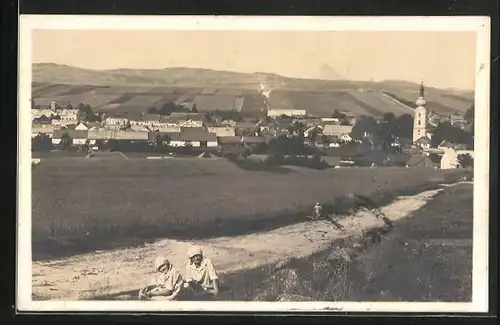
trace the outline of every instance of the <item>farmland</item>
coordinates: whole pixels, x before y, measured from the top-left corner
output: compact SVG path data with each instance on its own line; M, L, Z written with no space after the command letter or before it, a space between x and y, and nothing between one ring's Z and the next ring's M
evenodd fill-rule
M329 116L334 110L347 111L357 115L367 115L378 117L387 112L393 112L396 116L406 113L413 113L410 109L389 98L396 98L403 102L414 103L420 85L399 81L366 82L293 79L274 75L258 73L240 73L202 69L174 68L154 70L121 70L95 71L54 64L34 64L33 69L33 99L38 105L47 106L53 100L62 105L70 103L75 106L81 102L91 105L95 110L120 112L145 112L151 107L161 108L165 102L174 102L178 105L185 103L195 103L199 111L229 110L236 109L250 115L260 112L264 106L258 92L260 83L264 83L273 89L270 95L269 104L271 108L306 109L310 115ZM453 91L426 87L426 97L429 108L438 113L447 114L454 112L463 113L472 105L474 96L473 92Z
M33 258L37 259L86 251L135 245L159 238L198 238L251 232L293 223L303 219L316 200L330 205L350 192L370 197L377 202L390 201L391 195L406 193L445 182L452 182L458 179L460 172L429 169L382 168L330 169L321 171L296 168L279 171L245 171L224 160L147 160L138 158L124 159L102 159L58 158L42 158L42 162L32 170L32 224Z

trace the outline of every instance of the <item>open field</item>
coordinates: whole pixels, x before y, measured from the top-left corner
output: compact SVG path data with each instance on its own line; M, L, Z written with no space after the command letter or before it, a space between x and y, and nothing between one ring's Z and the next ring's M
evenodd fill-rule
M413 103L418 93L419 85L407 82L397 81L370 82L317 80L287 78L275 75L258 73L240 73L200 69L176 68L153 70L121 70L95 71L54 64L34 64L33 69L33 98L38 105L47 106L53 100L62 105L70 103L75 106L82 102L89 104L96 110L122 112L145 112L151 107L161 108L164 103L174 101L179 105L183 102L195 102L199 111L229 110L233 109L240 110L250 115L255 114L263 108L264 104L258 93L260 82L268 85L273 89L269 100L270 108L307 109L310 114L328 116L336 109L350 112L356 115L367 115L378 117L387 112L393 112L396 116L406 113L412 114L412 110L389 99L384 93L389 93L398 98ZM453 112L463 113L472 105L474 96L472 92L443 90L429 87L426 91L427 107L438 113L449 114Z
M101 251L46 261L34 261L33 266L33 299L133 299L137 297L137 291L152 274L151 264L157 254L164 254L182 272L182 266L186 261L186 252L190 244L194 243L202 246L206 255L212 258L221 276L222 300L275 300L273 293L281 294L282 286L301 285L306 291L295 293L303 296L322 288L320 281L325 279L325 274L309 273L319 277L314 284L283 278L283 275L298 275L291 267L299 263L306 263L312 258L319 260L330 254L332 243L342 245L342 250L349 249L353 238L359 238L364 241L362 247L373 245L373 241L368 241L370 233L390 232L399 229L388 227L388 224L399 225L399 221L411 217L447 187L442 186L436 189L425 191L416 195L400 197L393 202L381 207L382 212L390 221L384 221L371 211L359 211L337 217L337 225L342 225L342 232L328 221L309 222L305 221L271 230L236 236L226 236L204 239L186 240L164 239L148 244L122 249ZM377 264L380 260L369 259L370 251L365 251L366 265ZM273 281L281 272L283 281L278 288ZM284 269L278 273L272 270ZM324 299L324 295L315 299ZM285 293L291 292L285 289Z
M292 224L301 221L317 200L335 211L336 202L350 192L369 197L378 204L390 201L397 195L432 187L439 183L456 181L464 171L444 171L432 169L378 168L330 169L321 171L298 168L275 171L245 171L225 160L174 159L164 160L148 160L141 158L119 159L87 159L75 158L44 158L32 171L32 234L34 259L47 258L92 250L113 248L140 244L158 238L198 238L240 234Z
M378 301L429 301L466 302L472 299L472 227L473 223L472 184L463 184L444 189L423 207L408 217L395 222L393 230L380 237L380 242L371 242L364 248L353 249L353 243L359 242L364 238L356 237L338 240L332 244L332 248L323 251L303 259L293 260L280 270L271 265L230 275L224 278L224 286L231 288L222 299L235 300L279 300ZM344 256L338 252L347 252L347 260Z

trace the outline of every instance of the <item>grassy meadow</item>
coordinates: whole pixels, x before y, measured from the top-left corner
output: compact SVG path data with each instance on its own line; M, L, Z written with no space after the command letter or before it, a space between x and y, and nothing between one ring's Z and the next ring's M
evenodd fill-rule
M445 189L412 217L396 222L393 230L363 248L353 249L353 244L358 240L341 240L331 246L338 245L348 252L349 260L339 258L338 249L324 251L304 259L292 261L282 269L276 270L273 265L234 274L226 277L222 285L226 289L221 300L255 300L274 301L282 299L296 301L419 301L470 302L472 297L472 249L473 209L472 185L464 184Z
M363 168L329 169L321 171L298 168L283 168L278 171L252 171L242 170L226 160L175 159L163 160L149 160L137 158L123 159L92 159L55 157L42 159L41 163L32 169L32 225L33 259L39 259L92 250L122 247L139 244L162 237L179 238L198 238L246 233L302 221L316 201L331 205L350 192L370 197L380 205L399 194L409 194L440 183L457 181L463 172L428 169L386 168Z

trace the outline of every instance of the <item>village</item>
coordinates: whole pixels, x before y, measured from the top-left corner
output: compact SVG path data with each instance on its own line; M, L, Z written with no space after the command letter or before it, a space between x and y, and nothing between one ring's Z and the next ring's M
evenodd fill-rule
M265 117L245 117L237 111L199 112L197 107L169 103L160 108L151 107L147 112L93 112L91 107L82 103L75 109L69 102L64 107L53 101L49 107L32 107L32 151L75 150L83 151L91 157L100 151L159 152L184 155L257 157L264 159L270 152L270 143L279 139L286 140L278 143L288 146L287 140L299 140L300 149L279 150L282 155L297 155L304 156L319 155L324 163L335 167L348 166L378 166L431 167L445 169L473 166L473 122L458 114L446 116L433 113L426 105L422 83L413 116L406 114L397 118L390 112L381 119L354 116L348 112L333 111L331 116L310 116L306 110L288 109L272 109L267 107ZM452 131L436 131L444 124ZM432 141L434 135L440 137L440 142ZM363 162L354 158L364 156ZM456 132L462 133L457 140ZM375 152L379 158L373 158ZM464 135L470 134L467 140Z
M107 304L124 304L119 309L175 311L177 305L187 312L190 302L197 311L205 300L208 308L238 302L257 307L262 302L304 302L303 307L319 302L317 310L355 311L353 302L365 302L372 311L376 302L475 302L477 224L480 220L477 192L487 193L487 176L474 173L488 168L484 153L477 154L489 137L474 126L486 123L488 66L477 68L489 58L479 54L479 22L468 31L420 30L422 22L412 27L402 25L372 26L354 18L352 27L335 22L322 28L307 18L301 30L259 19L255 24L230 27L219 18L183 25L152 29L142 20L126 28L110 22L89 22L93 30L82 30L83 24L58 28L51 15L49 25L26 24L24 60L19 93L20 126L19 159L19 197L21 242L29 246L19 258L20 301L27 300L33 305L83 303L105 311Z

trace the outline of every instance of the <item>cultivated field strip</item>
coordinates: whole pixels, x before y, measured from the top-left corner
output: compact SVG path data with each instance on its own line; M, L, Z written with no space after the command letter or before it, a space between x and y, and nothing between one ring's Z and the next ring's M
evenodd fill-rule
M112 109L119 111L138 112L146 112L152 105L159 109L164 103L175 102L194 101L200 111L228 110L239 109L237 99L241 97L250 104L243 104L245 111L250 114L258 112L264 107L262 101L255 101L254 97L259 95L257 91L259 85L251 86L239 85L237 90L232 83L216 85L209 87L199 85L190 87L183 86L171 87L151 84L133 85L125 82L121 85L115 83L104 86L96 84L78 84L78 81L68 83L52 81L48 83L35 82L33 86L33 98L38 105L48 106L52 100L65 106L68 102L75 106L82 102L95 108ZM271 108L284 108L307 109L309 113L313 115L328 116L336 109L349 112L356 115L369 115L377 117L386 112L392 112L396 115L408 113L405 108L392 101L388 100L382 93L383 89L358 89L352 85L347 84L343 87L312 91L308 88L294 88L274 89L271 93L269 101ZM473 101L472 97L463 98L457 95L441 96L441 91L430 89L426 97L430 108L439 113L449 114L455 111L462 112L469 108ZM415 91L396 88L389 88L388 92L413 103L416 95Z

